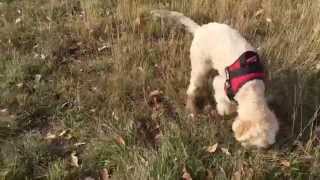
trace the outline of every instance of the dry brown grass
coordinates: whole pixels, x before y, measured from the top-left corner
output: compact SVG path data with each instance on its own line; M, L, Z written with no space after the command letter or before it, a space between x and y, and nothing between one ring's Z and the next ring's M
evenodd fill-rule
M4 179L83 179L90 176L98 179L100 169L106 168L112 179L180 179L186 170L194 179L236 179L240 177L244 179L319 179L319 123L320 87L320 18L320 2L305 0L250 0L246 1L226 0L163 0L159 1L145 0L91 0L50 1L40 0L18 1L8 0L0 2L0 111L0 177ZM188 82L190 69L188 52L192 36L179 27L172 27L163 22L156 21L150 17L149 10L161 8L179 11L191 17L201 24L213 21L224 22L238 29L256 47L269 66L269 78L268 93L272 100L272 107L281 119L281 131L276 144L272 149L264 152L244 149L234 140L231 130L232 119L225 117L220 120L204 112L197 120L188 119L184 106L185 93ZM156 108L148 106L149 93L157 89L163 92L162 99ZM79 160L79 167L70 167L70 155L74 151ZM216 153L211 154L206 151L206 147L219 143ZM227 148L231 154L224 153L220 148ZM68 133L58 136L64 129L69 129ZM50 133L57 136L52 139L46 139ZM80 142L86 145L76 146Z

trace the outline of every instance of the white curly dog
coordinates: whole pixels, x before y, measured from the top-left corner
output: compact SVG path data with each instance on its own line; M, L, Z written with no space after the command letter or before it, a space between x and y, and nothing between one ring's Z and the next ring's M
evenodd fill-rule
M191 65L192 67L190 82L187 92L187 108L194 113L196 112L196 100L200 93L208 82L208 73L213 69L218 70L218 75L214 77L213 85L217 111L220 115L227 115L237 111L237 116L232 126L236 139L244 146L254 146L260 148L266 148L273 144L279 128L278 121L275 115L268 107L265 96L265 90L263 66L256 51L249 42L244 39L238 31L225 24L215 23L211 23L200 26L191 19L178 12L163 10L154 10L151 12L155 17L169 18L184 25L194 36L190 50Z

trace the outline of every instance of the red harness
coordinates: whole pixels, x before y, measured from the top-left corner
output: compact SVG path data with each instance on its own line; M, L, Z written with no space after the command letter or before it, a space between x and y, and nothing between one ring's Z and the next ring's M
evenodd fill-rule
M226 93L230 100L235 101L234 97L238 91L243 85L249 81L253 80L258 79L264 80L265 76L264 70L257 53L252 51L246 51L231 65L225 68L226 76L225 89Z

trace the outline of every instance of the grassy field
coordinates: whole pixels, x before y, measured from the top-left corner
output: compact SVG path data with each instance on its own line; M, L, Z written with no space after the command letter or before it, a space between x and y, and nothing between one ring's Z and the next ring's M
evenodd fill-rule
M234 179L320 179L320 11L320 0L250 0L246 1L228 0L52 0L0 0L0 179L16 180L21 179L123 179ZM188 117L185 107L186 90L190 74L189 46L193 37L179 26L171 27L168 22L155 19L150 16L150 10L159 8L180 11L201 24L214 21L226 23L239 30L259 51L269 68L268 77L269 81L267 93L271 100L271 106L279 118L281 127L277 142L270 150L245 149L234 139L231 129L232 117L216 118L208 108L195 120Z

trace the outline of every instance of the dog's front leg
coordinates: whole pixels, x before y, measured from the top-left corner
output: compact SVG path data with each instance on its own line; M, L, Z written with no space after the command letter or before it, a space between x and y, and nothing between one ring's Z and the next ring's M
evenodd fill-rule
M225 78L219 75L220 76L216 76L213 81L214 95L216 103L216 107L218 114L222 116L225 115L229 115L232 113L236 112L236 105L231 103L229 99L226 95L224 88Z
M201 104L205 104L202 102L208 98L208 80L210 73L212 69L211 65L204 59L202 55L198 53L198 51L194 50L197 48L191 48L191 54L190 52L192 71L191 69L191 74L189 86L187 92L187 99L186 106L187 110L191 112L193 114L197 114L199 111Z

